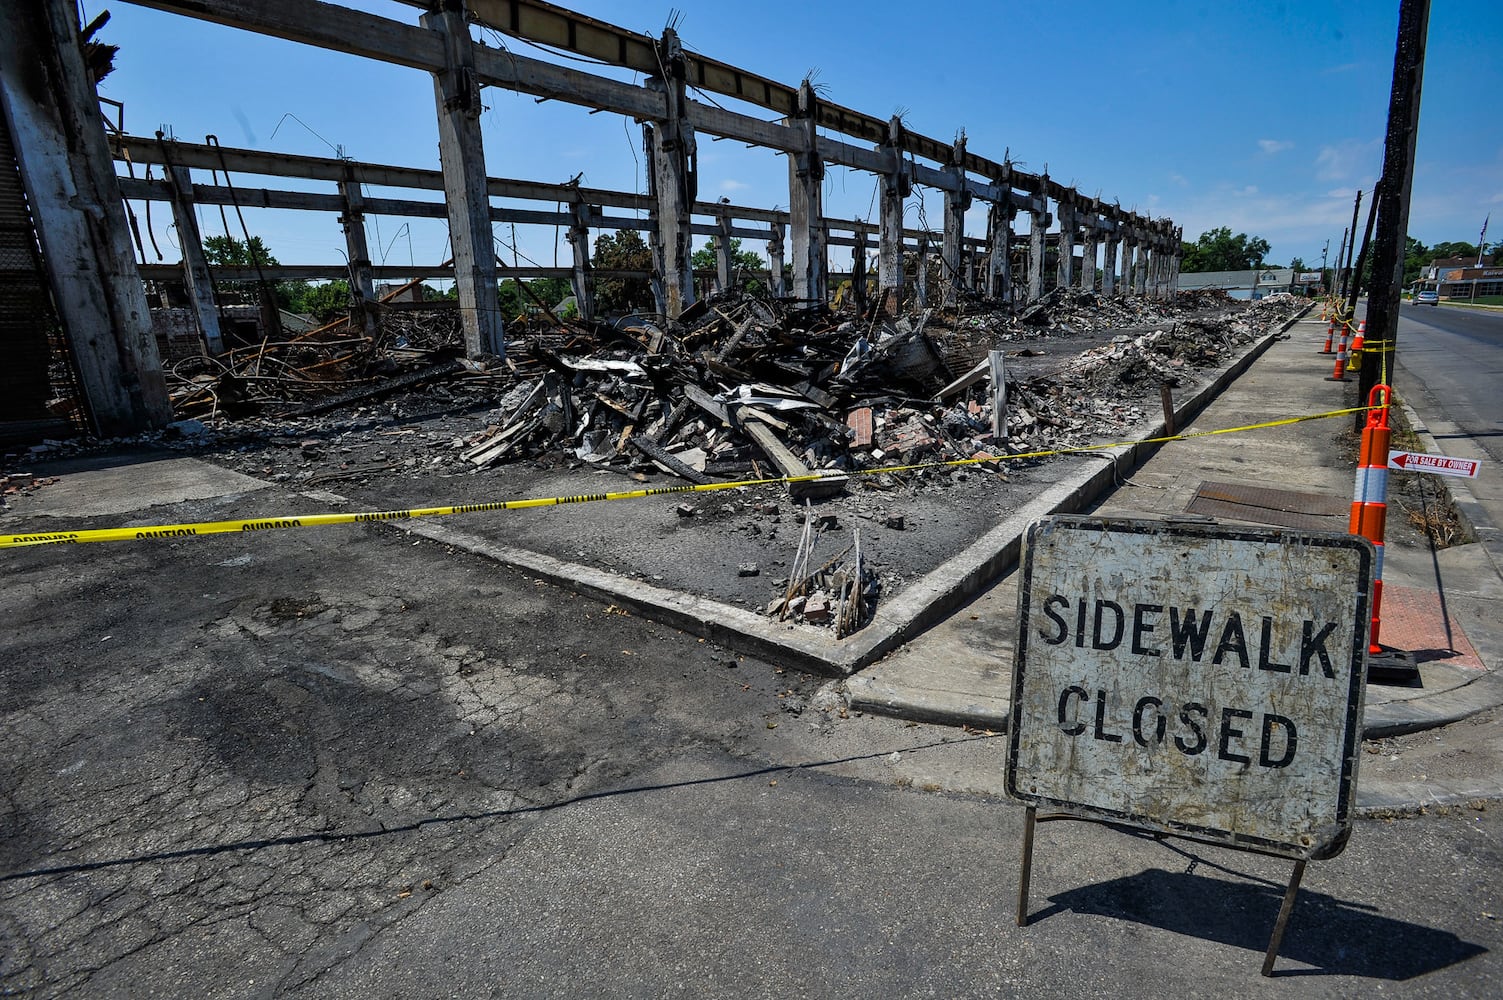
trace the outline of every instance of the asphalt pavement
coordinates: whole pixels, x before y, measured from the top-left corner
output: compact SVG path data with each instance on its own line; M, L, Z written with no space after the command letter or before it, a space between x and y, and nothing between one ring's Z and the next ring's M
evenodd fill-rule
M962 700L939 728L846 708L822 681L658 623L616 601L597 603L545 582L549 567L498 568L491 553L418 533L419 523L16 550L6 558L0 696L0 995L242 997L502 996L1137 996L1142 995L1497 996L1503 980L1499 829L1495 776L1479 775L1471 802L1359 822L1345 853L1309 868L1272 981L1257 976L1290 867L1287 861L1081 824L1046 824L1035 847L1029 926L1015 925L1023 811L996 798L1005 739L954 725L970 718ZM1500 586L1485 545L1391 551L1386 579L1420 611L1393 602L1384 639L1424 653L1420 685L1369 692L1386 725L1432 725L1476 709L1493 685ZM1262 483L1342 498L1352 475L1337 419L1092 458L1053 503L1147 517L1178 512L1203 479ZM63 524L183 522L284 511L298 499L285 488L185 457L157 454L92 462L38 494ZM1340 407L1351 390L1325 382L1308 321L1221 374L1192 430ZM973 699L1006 686L1009 584L1005 577L894 654L833 685L902 674L912 698L933 696L918 667L961 667ZM1359 801L1444 804L1467 789L1367 781ZM47 524L38 507L20 525Z

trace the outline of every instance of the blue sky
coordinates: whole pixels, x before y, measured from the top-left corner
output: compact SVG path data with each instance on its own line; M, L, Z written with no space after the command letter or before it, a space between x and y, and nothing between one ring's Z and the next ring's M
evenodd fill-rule
M878 117L901 113L911 128L944 140L965 129L971 150L998 160L1008 150L1015 162L1142 213L1173 218L1190 238L1221 224L1269 240L1273 263L1317 262L1327 239L1333 259L1358 187L1368 193L1380 171L1399 2L1077 2L1066 5L992 2L828 4L777 0L732 4L676 0L680 35L689 48L792 85L811 73L830 99ZM102 37L123 48L101 94L126 103L126 129L148 135L164 123L184 142L215 134L227 145L327 156L337 147L357 159L433 168L439 163L432 86L428 75L132 6L87 0L86 19L108 6L113 16ZM1475 240L1485 213L1494 213L1488 242L1503 239L1503 119L1495 103L1503 88L1503 5L1496 0L1439 0L1432 6L1410 231L1420 241ZM489 174L560 183L582 172L588 186L642 191L639 126L620 117L489 88L482 122ZM760 207L787 207L787 166L781 155L703 136L700 143L700 197ZM339 260L344 241L332 214L252 211L250 223L285 264ZM443 223L372 219L372 256L392 264L433 263L447 256ZM875 221L874 177L833 167L826 181L826 214ZM656 35L676 8L637 0L575 0L575 10ZM545 265L556 259L552 228L518 227L519 252ZM347 0L345 5L412 22L417 10L380 0ZM940 201L933 195L908 205L908 223L938 226ZM526 44L490 34L488 42L542 56ZM153 216L167 260L177 257L162 231L165 211ZM207 236L221 231L217 211L201 221ZM968 219L968 232L985 232L979 206Z

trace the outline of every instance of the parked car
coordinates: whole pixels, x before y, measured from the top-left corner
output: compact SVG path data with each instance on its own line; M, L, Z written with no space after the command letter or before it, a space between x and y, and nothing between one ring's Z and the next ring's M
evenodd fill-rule
M1415 299L1416 304L1429 304L1433 306L1438 306L1439 299L1438 292L1433 290L1422 290L1416 294Z

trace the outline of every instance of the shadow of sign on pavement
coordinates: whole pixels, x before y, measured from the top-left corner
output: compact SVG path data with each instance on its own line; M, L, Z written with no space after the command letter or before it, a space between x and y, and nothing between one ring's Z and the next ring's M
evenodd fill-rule
M1031 915L1033 924L1063 912L1111 917L1258 953L1266 947L1268 929L1278 914L1284 888L1276 883L1236 883L1196 873L1154 869L1049 895L1050 905ZM1314 891L1304 888L1280 952L1282 959L1305 967L1280 969L1275 976L1342 975L1393 981L1410 980L1486 954L1488 949L1451 933L1384 916L1369 908Z

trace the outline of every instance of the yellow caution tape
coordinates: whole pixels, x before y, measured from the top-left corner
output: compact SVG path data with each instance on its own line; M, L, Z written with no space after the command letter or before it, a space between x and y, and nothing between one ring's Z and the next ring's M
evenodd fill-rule
M626 491L375 512L319 514L115 528L0 535L0 548L139 540L186 538L218 534L248 533L354 523L408 520L416 518L622 500L780 484L809 483L858 475L875 475L1083 454L1141 444L1162 444L1222 434L1239 433L1358 413L1382 407L1362 406L1241 426L1096 445L962 459L797 476L661 487Z

